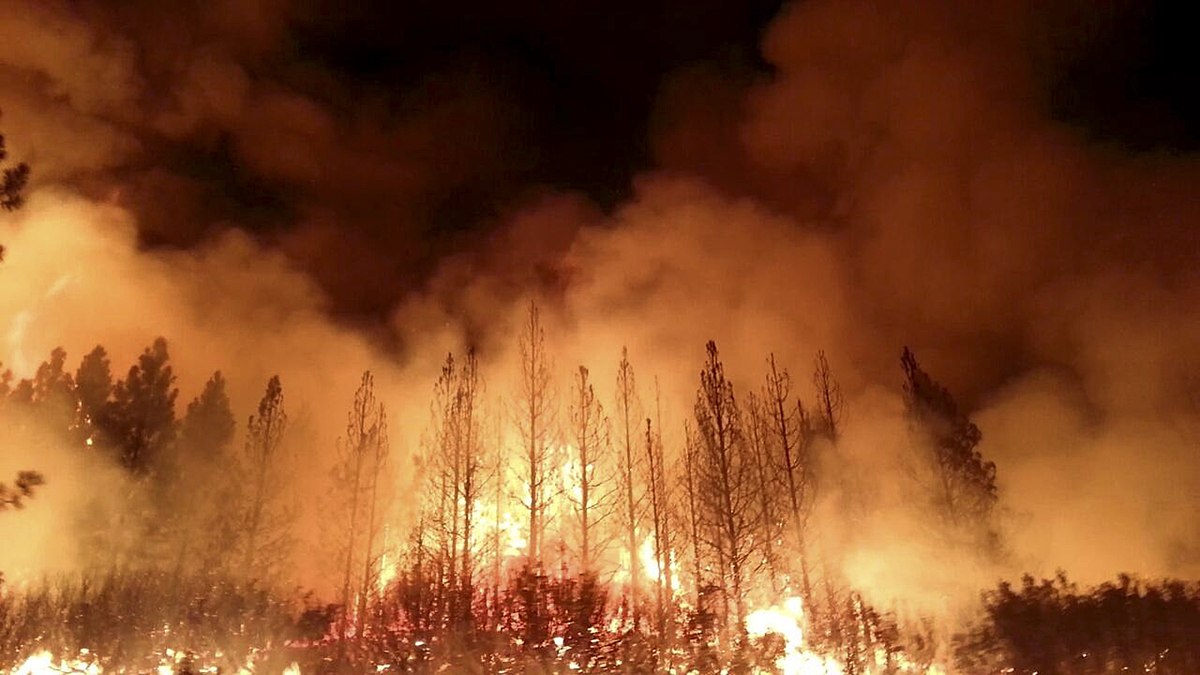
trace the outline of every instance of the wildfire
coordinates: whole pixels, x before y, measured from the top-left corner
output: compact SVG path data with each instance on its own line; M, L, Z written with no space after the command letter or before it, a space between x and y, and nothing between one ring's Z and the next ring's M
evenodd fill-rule
M803 603L799 597L793 597L785 600L782 606L757 610L749 614L745 620L747 634L752 638L760 638L769 633L774 633L785 639L785 652L775 663L781 674L788 675L842 675L845 669L837 662L814 654L805 648L802 626L804 621Z
M64 673L77 673L85 675L97 675L104 671L101 667L87 658L91 655L86 650L82 650L79 659L63 660L56 663L53 655L48 651L43 650L36 653L27 659L13 671L14 675L58 675Z
M100 675L106 671L97 662L95 656L88 649L82 649L76 658L56 661L54 655L48 650L39 651L29 657L12 671L13 675ZM184 652L169 649L164 652L164 662L158 666L154 672L158 675L174 675L177 671L176 667L184 659ZM298 664L294 662L282 670L281 675L301 675L301 670ZM252 675L258 671L251 662L236 671L237 675ZM214 667L202 667L190 672L207 673L220 673L220 668ZM118 667L115 672L125 672L125 668Z

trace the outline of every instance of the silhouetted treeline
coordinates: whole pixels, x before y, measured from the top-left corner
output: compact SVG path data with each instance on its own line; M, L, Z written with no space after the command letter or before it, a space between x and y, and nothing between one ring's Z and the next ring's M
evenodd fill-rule
M1056 578L1039 580L1026 576L1018 588L1006 583L983 595L984 619L954 640L957 665L967 674L1013 673L1017 675L1107 675L1121 673L1154 673L1162 675L1192 675L1200 672L1200 584L1177 581L1149 582L1122 575L1115 581L1082 589L1061 573Z

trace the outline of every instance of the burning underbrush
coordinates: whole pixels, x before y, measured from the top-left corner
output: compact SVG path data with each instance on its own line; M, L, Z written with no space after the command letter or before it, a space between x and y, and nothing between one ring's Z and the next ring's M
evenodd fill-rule
M848 605L844 635L836 645L828 634L812 639L812 623L798 598L751 612L740 635L720 628L715 613L675 601L660 613L588 575L548 574L524 567L514 571L502 588L482 588L470 598L456 598L422 577L425 572L415 566L397 576L364 606L366 611L349 625L339 623L340 606L314 604L310 598L284 597L247 584L213 576L129 570L101 575L5 586L0 601L0 665L22 675L125 673L187 674L204 673L532 672L536 673L621 672L703 673L720 671L809 674L941 672L913 661L898 644L895 628L863 608ZM844 662L828 654L839 651L853 658ZM812 651L819 642L826 656Z

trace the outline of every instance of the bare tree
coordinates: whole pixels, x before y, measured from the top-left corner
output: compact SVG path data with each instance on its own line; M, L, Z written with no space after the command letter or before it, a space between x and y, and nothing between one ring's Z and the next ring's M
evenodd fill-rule
M756 495L755 462L747 446L742 425L742 416L735 397L732 384L726 377L716 344L711 341L707 344L707 361L701 375L695 410L699 448L697 471L698 502L702 536L715 554L722 579L721 585L725 598L724 621L728 629L731 619L739 636L744 634L748 582L756 549L755 538L760 529Z
M528 554L531 562L540 565L548 508L555 495L554 470L552 463L551 431L554 423L554 402L551 387L551 366L545 343L544 331L537 305L531 301L524 327L519 339L520 369L516 415L524 450L520 459L526 494L521 496L521 504L528 514Z
M699 479L700 445L690 422L684 421L685 447L681 458L682 469L679 473L685 500L685 515L687 540L690 546L690 568L692 579L692 587L696 595L694 605L699 607L701 600L701 590L704 584L704 557L702 549L704 540L701 533L702 525L700 510L700 492Z
M594 574L600 556L609 541L602 526L613 514L615 492L609 474L611 467L608 420L589 380L589 371L581 365L574 379L572 390L571 420L572 434L576 455L568 465L569 481L565 495L571 505L578 534L578 554L580 569L584 574Z
M814 607L806 532L815 490L809 447L812 434L810 418L799 399L793 411L791 396L791 380L787 370L778 368L774 354L770 354L768 361L769 368L764 391L765 403L770 415L770 429L776 449L778 468L784 479L791 526L800 565L802 599L807 607Z
M436 514L438 546L449 619L459 623L470 617L470 601L474 594L475 572L482 545L477 535L480 528L478 504L492 477L483 445L480 403L482 387L475 350L469 350L460 363L448 354L435 389L435 429L432 455L429 460L438 501Z
M254 578L269 579L278 574L289 557L294 523L297 515L296 505L289 500L286 492L290 477L290 458L286 456L287 445L283 442L289 425L280 378L274 375L268 382L255 414L249 417L240 465L245 494L239 519L242 523L242 569Z
M334 495L339 525L342 583L340 598L342 613L339 629L340 637L347 637L352 625L358 625L362 635L373 583L376 579L378 558L376 541L379 531L381 479L388 455L387 421L384 406L375 399L373 375L368 370L363 375L349 414L345 436L338 443L339 459L334 471Z
M840 436L841 426L844 410L844 398L839 384L833 375L824 351L818 351L814 361L813 381L816 397L820 426L820 430L831 442L836 443Z
M629 361L627 348L623 348L617 372L615 409L616 413L619 490L622 494L623 544L628 557L630 598L636 620L639 611L640 573L638 561L639 549L638 533L643 517L643 494L639 477L641 464L635 442L636 425L640 415L640 405L637 395L634 371Z
M767 570L772 592L776 594L780 591L778 573L779 562L776 545L782 531L783 519L779 514L779 497L782 492L772 455L771 420L767 407L759 396L752 393L747 396L743 427L746 431L746 438L754 469L753 476L756 486L758 513L756 519L760 529L756 534L756 540L759 544L763 565Z

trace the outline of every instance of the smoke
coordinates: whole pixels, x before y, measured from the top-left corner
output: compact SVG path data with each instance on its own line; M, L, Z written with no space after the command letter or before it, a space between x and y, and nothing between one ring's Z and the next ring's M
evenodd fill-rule
M406 484L441 356L471 343L481 348L490 396L502 397L515 379L515 336L526 299L541 301L561 381L577 363L590 366L600 394L608 398L620 349L627 345L648 407L657 382L669 446L678 448L707 339L716 339L741 395L760 387L768 353L792 370L797 394L807 398L813 354L824 348L848 397L845 440L821 455L833 476L817 508L830 558L877 598L941 606L967 598L999 576L1060 568L1090 581L1124 570L1153 576L1197 574L1200 536L1190 516L1200 489L1195 449L1200 437L1200 277L1196 271L1199 166L1194 156L1128 152L1054 118L1049 92L1063 54L1094 36L1065 29L1081 9L1067 2L1044 16L1008 3L896 5L815 0L786 6L763 36L769 76L710 63L679 72L662 89L652 140L656 165L635 179L632 196L606 213L582 195L535 190L444 241L426 236L447 196L503 184L518 110L484 78L454 70L428 76L425 95L392 96L317 72L281 66L288 20L304 13L284 3L240 3L232 19L208 19L221 12L81 11L53 3L8 3L0 8L0 62L5 132L14 155L33 164L38 181L27 208L5 225L0 312L5 364L23 377L58 344L76 358L99 342L113 355L116 375L158 334L169 337L184 403L216 368L225 372L239 419L255 403L268 376L281 373L287 399L314 412L305 489L318 490L359 373L374 368L399 432L396 481ZM897 359L904 344L955 394L983 431L982 453L998 465L1008 558L1000 564L943 544L912 505ZM99 487L79 467L52 473L42 509L56 513L60 495ZM381 311L389 317L364 334L331 317ZM205 176L203 158L229 157L243 175ZM271 195L278 203L266 209L245 195ZM59 543L38 543L46 557L60 556Z

